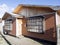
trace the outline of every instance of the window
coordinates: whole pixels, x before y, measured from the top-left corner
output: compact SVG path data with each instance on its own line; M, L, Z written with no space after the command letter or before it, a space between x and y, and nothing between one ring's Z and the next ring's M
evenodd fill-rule
M12 19L9 19L5 21L5 29L10 30L12 30Z
M43 27L44 29L43 23L44 25L43 20L45 19L41 16L37 16L39 17L29 17L27 20L27 30L31 32L43 33Z

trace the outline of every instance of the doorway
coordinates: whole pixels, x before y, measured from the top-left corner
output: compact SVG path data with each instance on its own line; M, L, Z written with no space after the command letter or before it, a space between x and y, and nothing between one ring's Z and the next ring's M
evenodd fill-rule
M22 20L21 19L17 19L16 22L16 36L18 36L18 37L22 35Z

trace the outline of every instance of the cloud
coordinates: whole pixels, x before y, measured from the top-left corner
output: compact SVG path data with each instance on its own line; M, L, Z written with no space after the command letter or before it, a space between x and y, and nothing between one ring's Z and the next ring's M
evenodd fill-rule
M4 4L0 5L0 18L2 18L2 16L3 16L5 12L11 12L15 9L13 7L9 7L7 4Z

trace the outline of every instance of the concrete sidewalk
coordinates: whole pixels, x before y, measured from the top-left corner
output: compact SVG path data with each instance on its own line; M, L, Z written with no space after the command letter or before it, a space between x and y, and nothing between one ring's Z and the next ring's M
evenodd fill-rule
M0 45L9 45L4 39L0 33Z
M31 39L24 37L22 37L18 38L7 35L4 35L7 40L13 45L42 45L42 44Z
M51 45L53 44L46 42L48 43L44 42L44 43L36 41L32 39L22 36L19 37L21 38L13 37L8 35L4 35L5 38L9 41L11 45Z

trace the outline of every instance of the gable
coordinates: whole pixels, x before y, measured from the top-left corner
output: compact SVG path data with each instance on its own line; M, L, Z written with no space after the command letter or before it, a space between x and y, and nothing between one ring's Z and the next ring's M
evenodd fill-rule
M50 12L54 12L55 11L51 8L47 6L43 6L33 5L18 5L13 12L13 13L17 14L22 10L25 8L33 8L37 9L37 8L50 11Z
M17 13L17 14L27 17L34 16L45 15L46 14L56 12L52 10L53 9L42 7L37 7L39 8L33 7L23 7L23 9Z
M11 15L6 12L2 18L2 20L4 20L11 16Z

